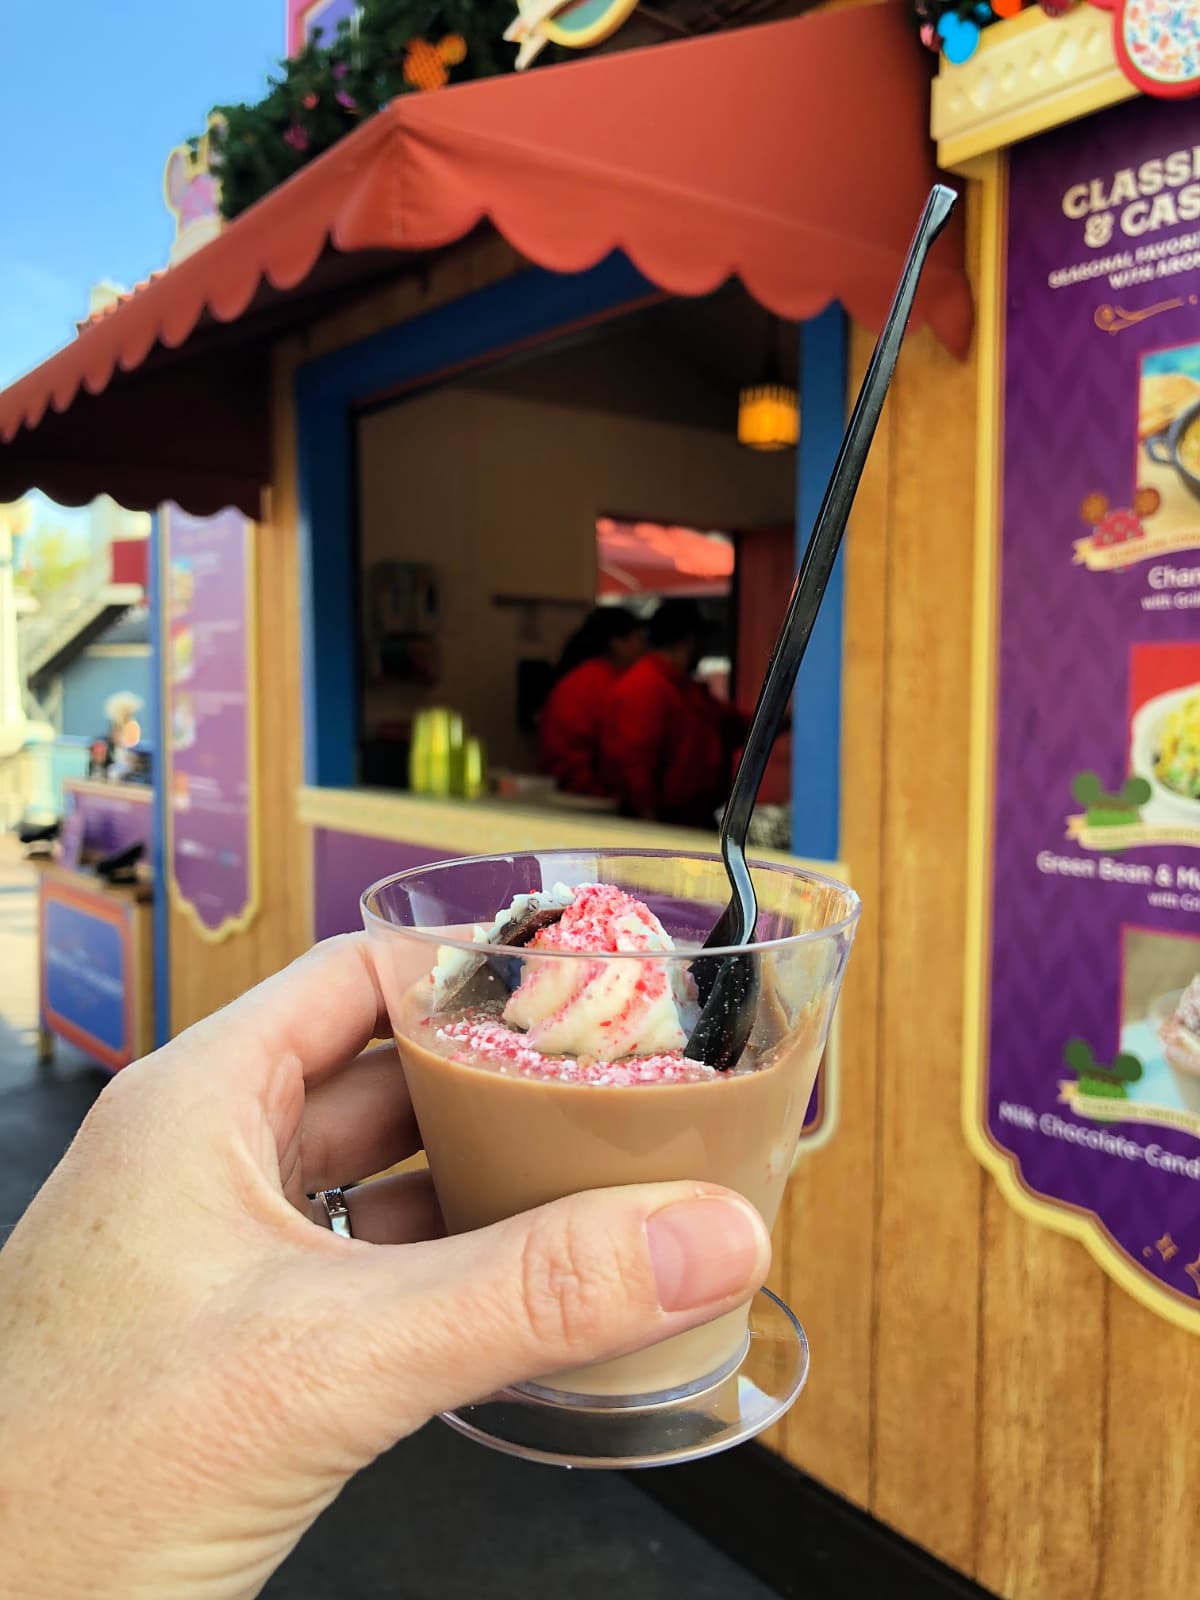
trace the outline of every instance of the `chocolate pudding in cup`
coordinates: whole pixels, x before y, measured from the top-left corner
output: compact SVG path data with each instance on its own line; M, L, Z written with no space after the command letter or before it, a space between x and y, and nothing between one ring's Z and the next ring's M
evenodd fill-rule
M557 851L449 861L404 872L376 884L362 897L364 920L444 1220L450 1232L471 1231L581 1190L693 1179L723 1185L744 1195L773 1227L808 1108L858 918L859 898L845 885L795 866L752 866L760 910L754 943L742 949L757 977L750 1042L733 1071L720 1072L686 1054L706 975L721 952L698 954L727 900L728 880L718 857L648 851ZM527 1458L578 1465L629 1467L695 1458L743 1441L779 1418L803 1387L809 1361L803 1330L789 1310L764 1289L748 1305L631 1355L542 1377L460 1409L445 1420L480 1441Z

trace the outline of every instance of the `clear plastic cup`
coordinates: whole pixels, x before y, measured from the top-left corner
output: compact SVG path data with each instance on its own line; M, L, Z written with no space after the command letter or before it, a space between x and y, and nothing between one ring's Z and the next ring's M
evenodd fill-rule
M644 980L684 997L694 991L693 962L726 902L729 882L717 857L632 851L551 851L451 861L404 872L375 885L362 897L364 919L440 1204L450 1232L468 1231L584 1189L683 1179L715 1182L740 1192L774 1225L806 1113L857 923L860 901L846 885L799 868L759 865L751 869L760 907L755 943L737 952L755 967L754 1017L747 1049L737 1070L691 1081L645 1083L576 1081L526 1074L519 1059L501 1069L445 1035L468 993L485 1017L530 960L569 965L561 981L573 990L591 983L601 1015ZM452 1414L446 1420L481 1441L526 1457L575 1465L635 1466L695 1458L742 1441L776 1420L797 1397L808 1373L807 1347L800 1324L776 1298L764 1290L746 1306L629 1357L544 1376ZM598 882L615 885L647 903L675 942L673 952L597 954L488 948L495 961L480 973L476 928L489 928L517 895Z

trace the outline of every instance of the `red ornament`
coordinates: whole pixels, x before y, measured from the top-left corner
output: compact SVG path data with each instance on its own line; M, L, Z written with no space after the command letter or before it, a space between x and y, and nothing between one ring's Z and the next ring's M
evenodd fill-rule
M1077 0L1039 0L1039 4L1045 15L1051 18L1061 18L1074 8Z
M309 91L303 98L302 104L308 109L314 109L319 103L320 98L318 93Z

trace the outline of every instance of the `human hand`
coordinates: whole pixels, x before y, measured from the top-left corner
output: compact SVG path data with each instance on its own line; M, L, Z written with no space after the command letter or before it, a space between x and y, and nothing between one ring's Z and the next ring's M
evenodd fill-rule
M115 1079L100 1096L71 1147L0 1253L0 1583L5 1600L241 1600L254 1594L351 1475L435 1414L531 1376L623 1354L705 1321L746 1300L765 1276L770 1249L761 1220L742 1199L698 1182L640 1186L579 1195L474 1234L442 1239L428 1173L392 1175L351 1192L352 1241L317 1225L307 1193L360 1179L416 1152L420 1141L393 1048L363 1049L386 1029L386 1016L364 940L335 939Z

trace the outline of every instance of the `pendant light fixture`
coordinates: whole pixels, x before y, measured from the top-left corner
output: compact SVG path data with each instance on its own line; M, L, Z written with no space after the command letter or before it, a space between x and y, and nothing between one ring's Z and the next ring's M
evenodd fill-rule
M767 347L762 378L757 384L741 389L738 410L738 442L749 448L762 451L776 451L796 447L799 434L799 404L797 391L782 381L779 357L779 320L769 313L767 321Z

